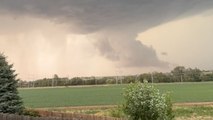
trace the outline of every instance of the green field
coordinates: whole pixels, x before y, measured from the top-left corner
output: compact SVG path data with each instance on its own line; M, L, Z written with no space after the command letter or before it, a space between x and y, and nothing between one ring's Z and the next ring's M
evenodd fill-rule
M77 106L81 106L102 105L112 105L121 103L123 98L122 99L122 95L123 89L127 86L125 85L110 85L110 86L88 87L80 87L58 88L54 88L32 89L19 89L20 94L24 101L25 106L30 107L36 108L49 107L56 107ZM164 92L168 91L171 92L172 100L175 102L213 102L213 82L209 82L205 83L195 83L163 84L155 84L156 87L160 89L160 91Z

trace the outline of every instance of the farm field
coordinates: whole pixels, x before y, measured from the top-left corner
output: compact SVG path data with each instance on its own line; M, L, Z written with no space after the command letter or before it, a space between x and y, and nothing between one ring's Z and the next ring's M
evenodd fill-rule
M122 96L123 89L128 85L110 85L106 86L101 86L79 87L75 87L53 88L47 88L25 89L19 89L20 94L23 99L25 106L29 107L30 108L36 108L57 107L80 106L87 106L110 105L115 105L121 103L123 99ZM203 83L205 82L201 83L178 83L158 84L154 84L156 87L160 89L160 91L165 92L171 92L171 94L173 102L179 103L184 102L213 102L213 82L209 82Z

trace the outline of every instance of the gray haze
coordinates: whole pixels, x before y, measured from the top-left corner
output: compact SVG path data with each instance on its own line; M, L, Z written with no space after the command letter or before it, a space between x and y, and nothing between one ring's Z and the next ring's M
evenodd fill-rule
M150 46L145 45L136 39L138 33L143 32L158 25L166 23L170 21L198 14L204 11L211 9L213 6L213 0L0 0L0 16L3 15L11 16L15 19L21 19L27 16L28 17L44 19L53 22L53 23L66 26L70 33L81 34L92 36L98 36L95 40L91 40L93 44L98 51L100 55L110 60L115 62L117 67L156 67L165 68L169 66L169 63L160 60L157 55L155 49ZM62 55L68 55L63 53L67 51L62 47L67 45L63 37L59 35L57 38L45 39L52 44L52 47L56 47L61 53L60 58L67 58ZM37 55L30 54L31 50L29 49L29 54L25 54L32 56L31 58L35 58ZM19 25L19 28L14 28L17 29L22 28ZM15 31L19 33L19 30ZM0 34L4 34L2 31ZM13 43L16 40L12 40ZM22 58L30 57L26 56ZM32 44L31 48L35 41Z

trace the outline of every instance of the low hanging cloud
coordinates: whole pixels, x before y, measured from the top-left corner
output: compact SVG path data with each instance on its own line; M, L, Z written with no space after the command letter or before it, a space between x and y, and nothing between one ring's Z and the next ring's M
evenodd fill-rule
M117 54L116 51L112 46L110 43L111 42L107 39L99 39L99 40L94 43L94 44L98 50L101 55L111 60L116 61L120 59L118 52Z
M101 34L102 37L97 39L94 45L102 56L110 60L115 61L122 67L165 67L169 64L158 59L155 49L151 47L145 45L141 42L136 40L137 34L152 28L158 25L174 20L193 15L198 14L213 7L213 0L0 0L0 15L7 15L14 16L14 18L21 18L25 16L36 18L40 18L49 20L57 24L65 24L68 28L70 32L78 34ZM64 46L65 41L61 41Z

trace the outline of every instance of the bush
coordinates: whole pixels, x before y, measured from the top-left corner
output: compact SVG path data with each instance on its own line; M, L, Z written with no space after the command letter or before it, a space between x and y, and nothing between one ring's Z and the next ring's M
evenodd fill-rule
M106 83L109 84L116 84L116 80L115 79L111 79L111 78L107 80Z
M25 109L22 114L22 115L36 117L41 117L38 111L37 111L30 109Z
M172 105L170 97L168 94L160 94L159 90L154 88L151 84L150 86L147 82L143 83L140 83L130 84L125 91L124 95L125 101L124 105L123 106L124 113L127 114L130 119L135 120L172 120L174 117L172 109Z
M125 116L124 112L122 108L122 106L117 106L117 107L110 109L109 114L109 116L119 118L124 118Z

